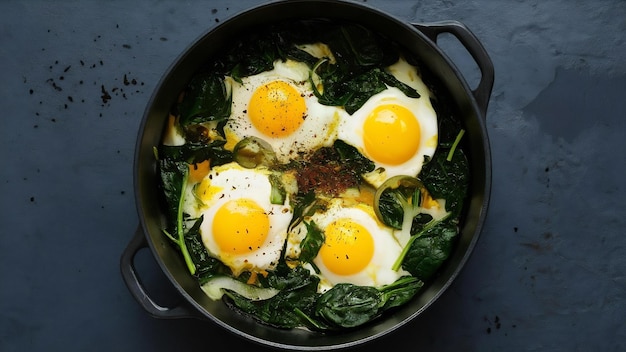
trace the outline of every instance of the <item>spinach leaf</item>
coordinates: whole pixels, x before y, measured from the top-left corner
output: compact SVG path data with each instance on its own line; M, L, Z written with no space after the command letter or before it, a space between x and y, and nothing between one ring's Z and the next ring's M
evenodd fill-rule
M317 302L315 311L317 315L334 325L346 328L359 326L371 320L379 315L379 311L382 301L382 296L379 290L373 287L365 286L358 286L347 283L340 283L324 293Z
M324 40L333 51L338 62L344 72L357 72L376 66L387 66L397 61L398 57L397 51L391 42L386 40L376 33L360 25L348 23L344 23L326 31L326 35Z
M453 244L458 232L457 227L457 221L451 219L439 223L430 229L423 235L413 241L403 262L402 267L414 276L423 281L429 280L449 256L452 249Z
M230 273L230 269L217 259L210 256L202 241L200 231L200 227L203 221L203 216L202 216L196 220L191 228L184 235L186 247L188 248L189 255L196 268L195 275L200 285L202 285L215 276L221 274Z
M383 303L382 310L386 310L403 305L409 301L423 286L423 282L416 277L408 276L403 276L390 285L386 285L379 290L383 296Z
M320 94L316 92L320 103L326 105L343 106L348 113L352 114L356 111L372 96L385 90L389 86L397 87L406 95L410 97L416 98L420 97L419 93L414 89L396 79L393 75L384 71L380 68L374 68L355 76L347 76L343 78L333 78L337 83L329 82L324 82L324 93Z
M316 222L311 221L310 223L305 222L307 234L303 240L300 245L301 249L301 253L298 259L303 263L309 263L314 266L316 272L319 272L319 269L313 264L313 260L317 255L325 240L324 234L315 223Z
M270 287L282 290L286 289L293 290L315 283L316 285L319 281L318 278L310 274L309 270L301 266L297 266L292 269L287 266L284 262L280 263L275 271L271 271L266 278L259 277L259 281L263 287Z
M323 294L317 302L315 312L320 317L332 326L347 328L355 327L364 324L381 315L384 311L401 305L409 301L419 290L424 284L415 277L405 276L392 283L379 289L367 286L361 286L345 283L338 284Z
M169 231L176 232L178 225L178 220L179 206L183 192L183 188L185 184L188 171L188 164L182 161L178 161L170 158L161 158L158 163L159 167L160 181L160 187L165 200L166 209L167 227Z
M311 325L307 317L311 316L312 310L318 297L317 288L319 281L318 277L310 276L304 283L301 282L292 287L288 286L284 288L276 295L270 299L259 301L251 301L240 295L231 291L226 290L226 295L231 299L226 302L237 308L254 319L275 327L282 328L292 328L305 325ZM292 283L298 283L294 279Z
M360 153L357 148L339 139L334 142L333 147L339 157L338 161L345 168L352 171L353 174L360 175L375 170L375 163Z
M221 140L216 140L207 144L203 143L189 143L179 146L171 146L161 145L158 151L159 157L160 160L179 161L183 161L189 164L199 163L205 160L211 160L211 165L214 166L225 164L233 161L233 157L232 152L224 149L223 146L226 142Z
M303 221L304 217L310 215L314 213L318 207L317 205L315 192L311 191L306 193L299 193L294 196L292 200L293 208L293 212L292 219L289 225L289 229L293 228Z
M450 161L447 160L449 148L439 148L434 154L432 159L424 165L420 174L420 178L428 190L434 198L442 198L446 199L446 210L451 212L453 217L457 217L461 214L464 201L466 198L469 185L469 168L468 161L462 149L457 148L454 152Z
M189 84L182 100L178 105L178 111L180 114L180 124L184 127L192 123L199 123L209 121L218 121L226 119L230 114L232 98L231 93L227 91L223 78L217 74L209 73L202 73L195 76Z
M174 234L170 234L166 229L164 232L178 247L181 252L188 269L193 276L196 272L196 267L191 257L186 243L184 215L182 209L188 180L189 170L188 166L185 162L173 161L166 159L160 160L162 188L163 192L166 198L168 219L170 228Z

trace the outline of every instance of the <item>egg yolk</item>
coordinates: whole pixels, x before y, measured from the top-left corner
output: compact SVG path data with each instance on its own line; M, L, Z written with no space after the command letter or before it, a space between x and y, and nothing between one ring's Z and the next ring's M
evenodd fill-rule
M242 198L234 200L231 200L223 204L216 212L212 223L213 236L217 245L222 253L235 254L246 254L258 249L262 246L266 239L270 228L269 219L263 208L254 201L249 199Z
M306 117L306 106L305 101L301 93L294 87L285 81L276 80L260 86L253 94L248 105L248 115L253 125L261 132L270 137L282 137L290 135L300 127Z
M388 104L376 107L366 118L363 127L363 140L366 153L374 160L383 163L391 165L399 165L409 160L417 152L420 141L420 126L414 114L409 110L402 106L394 104Z
M374 242L372 237L368 230L363 226L347 218L343 218L335 221L328 225L324 231L325 237L325 241L318 254L326 267L335 274L344 276L355 274L364 269L373 257L374 249Z

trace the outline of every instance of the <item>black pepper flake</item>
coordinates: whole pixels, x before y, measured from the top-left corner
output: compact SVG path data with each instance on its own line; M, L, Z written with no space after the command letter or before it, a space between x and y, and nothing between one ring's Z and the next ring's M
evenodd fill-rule
M30 89L29 92L31 95L35 92L34 91L33 89Z
M35 202L35 197L30 196L32 197L30 197L30 202Z
M123 44L122 47L126 49L131 49L131 45L127 44Z
M68 72L70 70L71 66L72 65L70 65L66 67L63 72Z
M72 96L68 96L67 98L69 102L73 102L73 97Z

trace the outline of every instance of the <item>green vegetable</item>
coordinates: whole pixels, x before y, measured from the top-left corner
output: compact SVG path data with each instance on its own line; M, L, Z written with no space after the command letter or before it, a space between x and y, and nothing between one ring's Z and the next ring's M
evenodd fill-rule
M459 143L465 132L465 130L463 129L461 129L454 142L447 155L447 156L446 160L450 162L451 160L452 162L453 155Z
M233 153L222 148L226 142L221 140L217 140L209 143L189 143L179 146L168 146L162 145L158 150L158 159L163 162L185 162L188 164L195 164L210 159L212 166L222 165L231 162L233 159ZM161 171L166 168L161 167Z
M306 193L299 193L294 196L293 203L293 214L292 219L289 225L289 230L293 229L296 226L301 223L306 216L311 215L315 212L319 205L317 203L316 197L314 192L310 192Z
M424 216L421 214L426 212L421 203L421 197L423 192L428 192L424 184L418 179L414 177L404 176L395 176L384 182L377 190L374 201L375 212L381 221L388 225L400 230L394 234L400 243L404 243L404 248L391 269L398 270L401 266L413 242L424 233L435 225L449 217L450 212L441 218L435 219L428 215ZM425 223L420 222L423 219L427 219ZM414 226L417 219L418 227Z
M469 166L468 161L463 150L457 147L453 153L450 162L447 159L450 149L441 146L435 153L430 161L424 165L420 174L420 178L433 198L439 198L446 199L446 210L452 213L450 217L455 218L460 216L463 210L463 205L466 198L469 185Z
M414 177L400 175L392 177L384 182L376 191L374 199L374 209L379 219L385 224L401 231L397 237L407 239L410 235L414 218L424 210L421 207L421 192L424 187L423 183L418 179Z
M319 283L319 278L310 275L306 269L299 267L299 269L288 273L284 278L282 275L275 275L268 279L267 283L271 283L270 287L281 289L279 293L269 299L257 301L252 301L237 293L226 289L225 293L229 298L227 302L253 318L271 326L282 328L292 328L311 325L307 318L312 315L312 310L319 295L316 290ZM284 267L281 271L290 269Z
M279 175L271 173L268 178L271 185L270 200L270 204L277 204L281 205L285 203L286 197L286 191L282 182Z
M453 244L458 232L457 226L457 222L450 219L449 221L443 221L436 224L427 230L420 236L416 236L408 248L402 267L413 275L421 280L426 281L432 277L448 257L452 249Z
M291 22L282 23L252 31L249 36L236 42L223 54L208 64L208 70L233 77L238 83L244 77L271 70L274 61L292 59L307 63L322 80L323 92L318 91L314 85L314 93L318 96L320 103L335 106L343 106L350 114L357 110L368 98L389 86L397 87L411 97L419 97L417 91L394 78L384 69L399 59L399 48L390 40L360 25L346 23L339 25L323 21L311 21L299 22L297 27ZM299 48L300 46L322 41L328 45L338 63L332 64L327 60L314 57ZM215 106L217 111L223 111L219 108L225 99L223 93L221 98L214 102L188 105ZM210 78L203 78L210 83L211 90L219 92L220 88ZM196 83L193 87L203 85ZM194 112L199 109L188 109Z
M186 216L183 211L183 207L189 173L189 165L209 159L217 165L232 161L232 154L222 148L224 141L217 141L207 145L189 143L182 146L162 146L154 153L158 160L158 169L160 177L160 186L166 207L166 220L168 225L164 232L177 246L181 252L188 270L202 282L211 277L215 273L227 271L222 263L208 255L200 237L199 230L202 218L198 219L188 230Z
M311 221L310 223L304 222L307 230L307 234L300 244L301 250L299 260L303 263L310 263L314 268L317 273L319 273L319 269L314 265L313 260L317 255L325 240L324 234L315 223L316 222Z
M409 97L419 98L420 96L417 91L405 84L397 80L394 76L389 73L385 72L380 68L375 68L358 75L341 78L332 78L332 81L340 81L336 83L329 84L323 80L324 84L324 93L322 94L316 89L313 89L321 104L336 106L343 106L348 113L352 114L356 111L372 96L386 89L387 85L397 87Z
M353 173L357 175L361 175L373 171L375 168L375 164L359 152L357 148L339 139L333 143L333 148L338 156L338 162Z
M447 219L450 215L448 212L446 216L440 219L433 219L424 226L420 231L416 233L411 235L408 241L404 247L401 253L393 264L392 269L397 271L402 265L414 241L415 241L421 236L429 230L438 224Z
M202 285L215 276L220 275L226 275L231 273L229 268L216 258L210 256L202 241L202 238L200 232L200 227L203 221L203 216L202 216L196 220L193 225L185 234L185 244L188 250L189 256L196 268L195 275L200 285Z
M404 276L392 284L383 287L379 289L367 286L358 286L351 284L338 284L323 294L317 302L316 309L316 315L320 316L328 323L332 325L344 328L349 328L359 326L377 317L386 310L403 304L412 298L418 291L422 287L423 283L415 277Z
M231 93L226 89L223 78L218 75L211 73L203 73L195 76L189 84L188 89L178 107L178 111L180 115L180 124L184 127L192 123L199 123L209 121L219 121L227 118L230 114L232 99Z
M257 137L250 136L244 138L236 144L233 150L234 160L242 166L246 168L255 168L259 166L271 167L277 163L276 155L269 143Z
M164 230L164 232L172 241L178 245L188 269L193 276L196 272L196 268L188 250L185 239L185 227L184 223L182 205L184 201L189 170L187 163L171 161L164 158L161 162L161 178L164 192L167 198L171 203L168 208L171 218L175 213L175 236Z

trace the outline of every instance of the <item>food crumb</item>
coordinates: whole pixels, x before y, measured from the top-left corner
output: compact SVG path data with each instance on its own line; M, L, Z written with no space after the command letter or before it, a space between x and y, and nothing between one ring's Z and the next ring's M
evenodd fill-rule
M101 93L102 93L101 97L103 104L107 104L112 97L111 96L105 88L104 85L101 85Z

